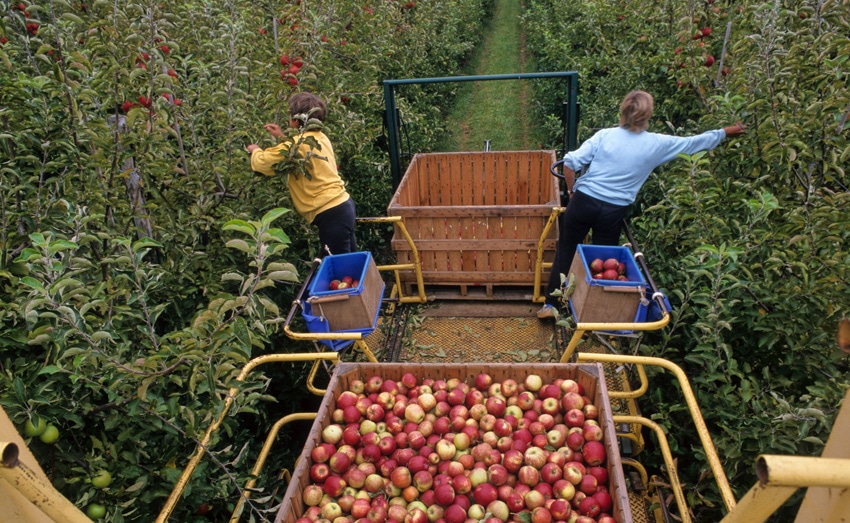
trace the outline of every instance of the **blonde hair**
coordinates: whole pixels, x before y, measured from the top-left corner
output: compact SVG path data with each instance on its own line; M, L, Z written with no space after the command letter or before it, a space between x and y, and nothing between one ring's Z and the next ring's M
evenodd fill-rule
M621 104L619 126L627 130L634 132L640 132L648 129L650 119L654 109L654 101L652 95L643 91L632 91L626 95Z

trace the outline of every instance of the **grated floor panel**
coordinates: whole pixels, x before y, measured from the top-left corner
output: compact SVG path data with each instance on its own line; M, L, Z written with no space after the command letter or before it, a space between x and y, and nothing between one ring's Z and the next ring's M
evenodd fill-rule
M494 362L515 362L519 363L556 361L558 355L556 335L553 322L543 322L535 318L423 317L412 322L416 326L410 327L398 360L414 362L467 362L471 361Z

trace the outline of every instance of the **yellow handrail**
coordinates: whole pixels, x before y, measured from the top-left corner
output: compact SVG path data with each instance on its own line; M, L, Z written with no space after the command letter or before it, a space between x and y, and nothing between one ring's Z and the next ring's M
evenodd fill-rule
M621 416L615 415L613 418L614 423L638 424L650 428L655 432L664 461L667 467L671 486L679 509L679 515L683 523L690 523L691 519L673 458L667 440L666 435L662 427L649 419L639 416Z
M238 387L231 387L228 392L223 408L218 418L211 423L198 445L197 449L181 475L156 520L159 523L165 523L173 511L181 495L205 453L209 442L212 436L218 429L226 416L236 397L239 392ZM236 379L237 382L241 382L257 367L266 363L285 362L302 362L318 360L328 360L334 362L338 362L338 353L306 353L284 354L272 354L260 356L249 361L242 370Z
M670 322L670 315L665 313L660 320L653 322L631 323L578 323L568 346L561 358L560 363L568 363L572 356L580 340L587 331L631 331L638 330L642 331L657 330L665 327Z
M671 372L676 377L695 425L709 464L719 488L721 496L728 510L735 508L736 502L724 470L700 410L686 374L681 367L670 361L660 358L639 356L604 354L578 353L578 362L617 363L639 365L650 365L660 367Z
M372 223L393 223L409 245L413 259L413 263L381 265L377 267L379 271L387 271L392 270L394 274L396 288L399 296L397 300L400 303L423 303L427 302L427 298L424 287L424 281L422 273L420 256L418 250L403 221L401 216L389 216L387 217L371 217L357 218L357 222ZM399 273L402 270L410 270L414 271L417 284L417 297L404 296Z
M552 268L552 262L543 262L544 248L544 244L549 232L556 222L559 215L565 211L565 207L553 207L545 226L538 241L535 266L534 279L533 302L541 302L545 301L545 296L541 296L540 289L542 282L542 272L544 268Z
M251 490L256 485L257 479L262 469L280 430L285 425L294 421L302 421L313 420L317 417L317 413L296 413L285 416L277 421L272 427L264 443L264 445L251 472L253 478L247 482L235 507L231 516L230 523L235 523L239 521L244 504L251 497Z

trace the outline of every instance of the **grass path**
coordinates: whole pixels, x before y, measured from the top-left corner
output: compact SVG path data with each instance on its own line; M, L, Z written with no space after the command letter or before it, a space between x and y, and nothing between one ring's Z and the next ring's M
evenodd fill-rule
M538 148L533 139L533 130L528 117L528 103L530 87L529 81L513 80L474 82L460 84L457 102L449 117L449 121L456 122L438 151L484 151L485 140L490 140L492 150L522 150ZM527 56L519 17L522 12L522 2L515 0L495 0L492 18L485 30L485 37L480 47L471 58L466 74L475 75L509 74L534 71L534 64Z

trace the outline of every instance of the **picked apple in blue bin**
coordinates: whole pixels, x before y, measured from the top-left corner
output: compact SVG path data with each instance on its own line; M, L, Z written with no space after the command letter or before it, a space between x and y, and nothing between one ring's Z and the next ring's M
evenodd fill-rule
M351 276L345 276L340 279L335 279L330 282L329 286L329 290L339 290L356 287L359 283L359 281L355 281Z
M593 279L613 280L622 281L629 281L627 276L625 276L626 265L615 258L611 258L604 260L597 258L592 261L590 265L591 273Z

